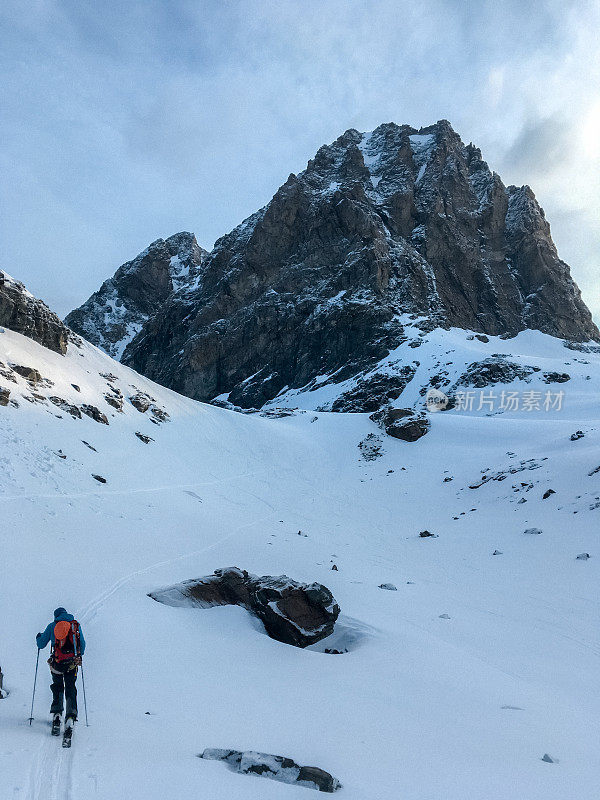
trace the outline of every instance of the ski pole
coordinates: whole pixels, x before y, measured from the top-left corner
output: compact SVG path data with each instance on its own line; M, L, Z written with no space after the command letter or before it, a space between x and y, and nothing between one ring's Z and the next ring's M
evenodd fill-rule
M84 705L86 722L86 727L89 727L88 718L87 706L85 686L83 663L81 663L82 686L83 690Z
M33 693L32 697L31 712L29 720L31 726L33 719L34 719L33 714L34 702L36 687L39 659L40 649L38 648L36 661L36 665L34 681Z

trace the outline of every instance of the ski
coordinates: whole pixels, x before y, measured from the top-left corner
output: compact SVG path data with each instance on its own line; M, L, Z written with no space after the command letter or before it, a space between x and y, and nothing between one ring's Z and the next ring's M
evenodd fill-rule
M65 748L70 748L71 746L72 737L74 725L74 720L70 718L65 722L62 745Z
M60 735L61 717L58 713L53 716L51 730L51 735L56 736Z

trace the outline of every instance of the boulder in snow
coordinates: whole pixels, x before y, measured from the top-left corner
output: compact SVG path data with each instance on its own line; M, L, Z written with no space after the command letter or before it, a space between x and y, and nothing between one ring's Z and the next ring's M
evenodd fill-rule
M566 373L550 372L544 372L544 379L545 383L562 383L566 382L570 380L570 375Z
M389 436L410 442L414 442L426 434L430 428L430 424L426 417L419 415L410 409L386 408L371 415L370 419L374 421L382 427Z
M12 370L25 379L34 384L35 384L42 380L42 376L38 370L34 368L22 365L12 365Z
M80 409L76 406L67 402L64 399L57 396L50 396L48 399L55 405L65 412L70 414L73 418L77 418L81 419L82 415Z
M341 788L341 784L329 773L317 767L305 766L298 765L293 759L280 756L251 751L244 752L224 749L208 748L198 757L208 760L220 760L226 763L231 770L242 774L259 776L289 784L295 784L323 792L332 793Z
M577 555L576 558L578 560L587 560L590 558L590 554L586 552L585 552Z
M83 404L81 407L81 411L88 416L97 422L102 424L109 425L108 419L104 413L99 410L96 406L89 404Z
M306 584L299 583L286 576L266 576L258 577L235 567L215 570L213 575L203 578L190 580L149 594L156 601L173 606L194 606L205 608L221 605L240 605L252 612L262 621L269 636L279 641L302 648L315 643L332 634L340 610L331 592L323 585L318 583Z
M9 401L10 394L10 390L0 387L0 406L7 406Z

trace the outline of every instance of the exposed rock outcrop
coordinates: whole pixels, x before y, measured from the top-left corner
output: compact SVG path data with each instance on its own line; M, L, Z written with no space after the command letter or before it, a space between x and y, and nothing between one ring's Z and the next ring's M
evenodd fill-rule
M166 272L148 301L158 296L157 309L147 306L127 333L103 334L106 348L114 355L130 339L121 360L149 377L199 401L226 395L232 404L245 408L259 408L282 392L362 375L404 339L403 315L412 315L422 329L456 326L485 334L510 336L528 327L581 343L600 336L565 263L559 259L544 214L529 187L506 187L471 144L465 146L447 121L418 130L406 125L384 124L369 134L350 129L332 144L321 148L302 173L290 176L268 204L218 241L196 277L184 290L169 292ZM112 303L94 298L67 318L70 324L93 341L93 331L107 308L127 303L116 276L100 292L120 298ZM370 397L340 398L340 409L371 406ZM147 253L130 263L146 264Z
M95 421L99 423L107 425L109 424L108 419L104 413L100 411L97 407L91 404L83 404L80 408L81 412L82 412L91 418Z
M370 419L374 421L382 427L388 435L408 442L412 442L416 441L427 433L430 428L430 421L423 415L417 413L410 409L396 408L387 407L371 415Z
M414 375L416 369L411 365L405 365L398 372L393 374L377 373L358 381L355 387L339 396L332 405L331 410L335 412L375 412L383 405L399 398L403 391Z
M466 371L457 381L457 386L469 386L481 388L498 383L508 384L518 379L527 381L532 374L540 371L540 367L516 364L501 356L496 356L470 364Z
M172 294L185 293L194 288L202 273L202 266L207 254L198 244L193 233L181 232L164 240L159 238L134 259L122 265L110 279L80 307L69 314L66 319L67 324L79 334L115 358L120 358L129 342L141 329L151 316L155 314Z
M221 605L240 605L251 611L262 621L269 636L282 642L303 648L317 642L331 634L340 611L330 591L320 583L301 584L285 576L274 577L270 576L257 577L235 567L216 570L212 576L188 581L148 594L151 598L166 605L181 606L190 605L205 608Z
M0 325L23 335L54 351L64 355L67 350L69 332L67 328L55 314L51 312L42 301L32 296L21 282L15 280L6 273L0 270Z

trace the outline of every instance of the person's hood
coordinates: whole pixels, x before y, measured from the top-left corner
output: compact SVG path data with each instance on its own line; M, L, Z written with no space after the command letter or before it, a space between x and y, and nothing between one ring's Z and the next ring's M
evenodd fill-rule
M74 620L74 615L70 614L63 608L57 608L54 613L54 622L65 621L70 622Z

